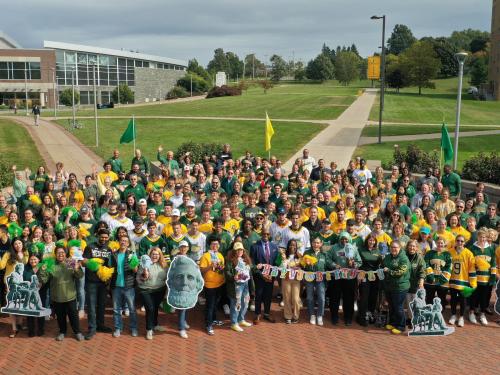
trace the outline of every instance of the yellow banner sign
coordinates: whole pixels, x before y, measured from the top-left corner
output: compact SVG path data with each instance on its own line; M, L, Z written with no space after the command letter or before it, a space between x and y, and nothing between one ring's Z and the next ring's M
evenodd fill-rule
M368 59L367 78L371 80L379 80L380 78L380 60L381 62L380 56L369 56Z

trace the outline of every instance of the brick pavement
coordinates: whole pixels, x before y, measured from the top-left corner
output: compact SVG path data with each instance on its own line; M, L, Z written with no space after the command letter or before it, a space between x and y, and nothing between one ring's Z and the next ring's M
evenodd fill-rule
M467 325L463 328L457 328L454 334L446 337L411 338L404 336L394 336L384 330L371 327L365 329L357 325L347 328L342 325L334 327L325 319L325 327L312 326L307 322L304 309L299 324L294 325L262 323L239 334L230 330L227 321L225 327L217 327L212 338L204 332L202 311L199 306L193 311L189 311L187 320L191 327L188 340L181 339L176 329L176 315L160 313L160 323L167 327L167 332L156 334L153 341L145 341L144 314L139 312L139 338L133 338L126 332L119 338L100 333L91 341L78 342L69 336L61 343L54 341L57 326L54 320L47 322L46 337L29 338L24 330L14 339L9 339L10 326L5 315L0 321L0 346L2 353L0 360L0 374L32 375L55 374L178 374L271 374L283 373L308 375L345 373L384 374L418 373L461 374L498 374L500 329L492 320L488 327ZM279 307L273 303L273 310L276 317L281 317ZM111 325L111 310L107 309L106 324ZM86 330L86 321L81 321L82 329Z

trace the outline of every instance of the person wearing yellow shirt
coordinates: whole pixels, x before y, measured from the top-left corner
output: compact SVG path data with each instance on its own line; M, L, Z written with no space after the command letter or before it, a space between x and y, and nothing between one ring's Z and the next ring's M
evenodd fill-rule
M224 206L222 209L221 214L221 218L224 222L223 227L226 230L230 233L233 238L236 232L238 232L240 227L239 222L231 217L231 210L229 206Z
M449 228L450 226L450 231L455 237L456 238L460 235L464 237L466 242L468 242L469 241L471 237L471 233L462 226L460 224L459 218L457 214L453 214L448 218Z
M439 237L443 238L446 242L446 246L448 250L452 248L454 245L455 240L455 236L449 231L447 229L447 224L446 219L439 219L437 225L437 229L433 236L435 240Z
M322 221L323 220L327 217L326 216L324 209L318 206L319 205L319 201L317 197L316 196L312 196L314 197L311 197L311 206L304 209L304 213L309 219L310 215L310 209L313 207L317 208L318 212L318 219Z
M76 180L70 180L68 184L68 190L65 191L64 194L66 198L69 205L73 205L75 207L79 210L80 210L82 206L85 201L85 199L84 195L82 191L78 189L78 186Z
M436 202L434 206L434 209L438 218L440 219L442 218L446 218L446 216L456 211L455 203L451 200L449 199L450 195L450 193L448 189L443 189L441 196L441 199Z
M171 218L173 207L172 203L171 202L167 202L164 207L163 212L158 218L157 221L163 225L164 226L170 225L172 219Z
M199 231L205 234L208 234L212 232L214 227L213 222L210 215L211 213L209 208L207 208L202 210L199 226Z
M386 251L388 252L389 247L392 242L392 238L382 229L383 224L382 219L378 218L376 218L373 222L372 224L373 228L372 234L376 236L377 243L379 247L384 246L386 247Z
M97 176L97 182L104 186L104 182L105 178L109 176L111 180L111 182L118 180L118 175L114 172L112 170L112 166L110 162L106 161L103 166L104 171L98 173Z
M172 212L171 221L170 223L165 225L162 232L167 238L173 234L173 230L172 228L173 224L178 223L179 223L180 215L180 211L177 209L173 209ZM188 230L187 231L187 227L184 224L180 223L181 227L181 232L182 234L186 234Z
M204 292L206 301L205 306L205 322L208 335L214 335L214 325L218 323L216 316L217 304L223 292L225 280L224 273L224 258L219 251L220 243L218 237L210 237L209 244L209 251L201 257L199 266L204 279Z
M332 212L330 216L331 226L331 230L337 234L341 232L346 230L346 226L347 220L344 210L340 210L336 212ZM335 218L334 222L331 218Z

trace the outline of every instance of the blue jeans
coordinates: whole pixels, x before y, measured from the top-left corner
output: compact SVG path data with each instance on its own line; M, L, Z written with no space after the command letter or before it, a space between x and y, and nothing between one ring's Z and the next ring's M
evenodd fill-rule
M77 278L76 281L76 285L78 308L79 311L84 311L85 309L85 268L81 267L82 271L84 272L84 276L81 278Z
M236 324L244 320L247 311L249 300L249 283L248 281L244 283L235 283L235 298L230 297L230 316L231 324Z
M179 309L178 311L177 309L178 315L178 327L179 331L184 330L186 330L186 323L187 313L187 309Z
M404 311L404 304L406 297L407 291L386 291L386 296L389 306L389 324L393 326L399 330L404 331L406 327L406 319Z
M310 282L306 282L307 302L307 307L309 318L311 315L315 315L321 317L324 315L325 298L325 285L324 281L314 281ZM318 305L316 314L315 311L315 296Z
M85 286L86 290L88 325L89 332L95 332L98 327L100 328L104 327L104 320L106 300L106 293L107 295L106 285L103 283L87 282Z
M126 301L130 312L129 320L130 319L129 325L131 330L137 330L137 316L134 304L135 292L134 288L115 287L112 291L113 301L113 312L114 328L119 330L123 330L122 311L123 302Z

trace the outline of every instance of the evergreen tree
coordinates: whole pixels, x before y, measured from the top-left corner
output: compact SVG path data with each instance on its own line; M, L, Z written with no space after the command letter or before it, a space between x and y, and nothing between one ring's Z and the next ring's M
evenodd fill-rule
M411 46L416 40L411 31L406 25L397 24L394 28L392 33L390 37L387 42L388 46L388 52L395 55L399 55Z

